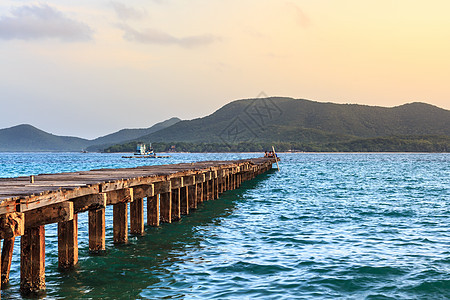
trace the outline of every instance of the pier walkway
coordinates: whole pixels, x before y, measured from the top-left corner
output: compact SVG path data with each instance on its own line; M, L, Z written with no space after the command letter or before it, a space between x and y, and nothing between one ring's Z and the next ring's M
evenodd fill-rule
M190 213L201 202L218 198L222 192L238 188L241 183L271 169L273 164L278 161L274 158L255 158L230 161L212 161L155 166L144 166L135 168L105 169L55 174L43 174L35 176L11 178L0 178L0 237L3 241L1 252L1 273L2 289L8 285L15 238L20 236L20 279L21 291L25 294L45 291L45 224L58 223L58 253L59 269L70 269L78 263L78 213L89 212L89 249L91 253L105 252L105 207L113 204L113 241L117 244L127 243L129 233L139 235L144 234L144 198L147 198L147 226L158 226L162 223L171 223ZM131 215L128 221L128 209Z

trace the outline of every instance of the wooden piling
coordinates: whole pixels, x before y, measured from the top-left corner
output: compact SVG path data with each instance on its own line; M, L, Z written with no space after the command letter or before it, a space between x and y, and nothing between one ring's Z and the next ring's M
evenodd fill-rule
M105 246L105 208L100 208L98 209L89 211L89 251L93 253L97 253L105 251L106 247Z
M171 218L172 222L174 221L178 221L181 217L181 213L180 192L180 188L175 188L177 189L172 189L172 205Z
M39 293L45 290L45 227L43 225L37 227L27 228L21 238L21 264L20 269L21 273L20 288L21 292L25 294L35 293Z
M130 203L130 232L131 234L140 235L144 234L144 202L143 198L134 198L134 201Z
M185 186L180 189L180 213L181 215L185 215L189 214L189 203L191 200L189 197L188 190L188 186Z
M213 190L214 192L213 198L216 199L220 198L219 197L219 179L216 177L213 182L214 188Z
M113 206L113 242L116 244L123 244L128 242L128 205L125 201L124 203L118 203Z
M78 260L78 216L79 215L75 214L72 220L67 221L58 223L58 256L59 268L64 269L72 268L77 264Z
M197 207L198 205L198 204L203 202L204 200L203 201L204 193L204 184L203 182L199 182L197 185Z
M159 195L155 195L151 197L147 197L147 225L156 227L160 225L160 210Z
M10 270L11 266L14 247L15 237L10 237L12 238L7 238L3 240L3 246L1 250L1 283L2 289L8 285L9 281Z
M188 187L188 196L189 206L189 210L196 209L197 209L197 199L198 195L197 190L198 184L195 184Z
M164 193L160 194L160 212L161 222L166 223L171 223L172 221L172 217L171 219L172 213L172 193L170 192L166 192L168 193Z

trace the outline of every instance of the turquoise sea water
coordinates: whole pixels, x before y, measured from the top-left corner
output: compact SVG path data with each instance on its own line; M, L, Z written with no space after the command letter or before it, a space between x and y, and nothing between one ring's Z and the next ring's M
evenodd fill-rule
M158 228L146 228L146 236L130 238L129 245L117 246L112 245L112 208L107 208L107 254L103 256L90 256L87 250L87 213L79 215L80 263L74 271L62 272L57 269L57 246L56 225L46 225L46 263L47 299L83 298L88 299L198 299L406 299L450 299L450 154L295 154L281 154L281 171L270 172L242 185L240 189L223 193L219 199L201 204L198 210L174 224L165 224ZM35 153L31 154L1 153L0 158L0 177L151 164L158 164L253 157L260 154L175 154L171 159L151 160L123 160L120 154ZM2 292L2 299L21 299L19 292L19 238L15 248L10 287Z

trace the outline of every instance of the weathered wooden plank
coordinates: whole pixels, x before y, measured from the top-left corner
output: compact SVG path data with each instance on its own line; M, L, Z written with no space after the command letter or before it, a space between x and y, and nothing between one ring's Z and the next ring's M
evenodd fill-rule
M133 234L140 235L144 234L144 203L143 198L134 198L134 201L130 203L130 232Z
M196 183L205 182L206 178L205 174L203 173L199 173L195 175L195 181Z
M156 182L152 185L154 185L154 194L158 194L169 193L171 190L171 181L169 180L165 181Z
M72 220L73 218L73 203L69 201L65 202L59 203L25 212L25 231L29 228L41 226L48 224L55 223Z
M133 194L135 198L140 198L140 199L154 196L155 194L155 189L154 184L149 184L151 185L142 185L134 187L133 188Z
M96 210L90 210L89 213L89 251L93 253L99 253L105 251L105 208L100 208Z
M161 222L167 223L171 223L172 221L171 217L172 215L172 194L173 193L170 192L166 193L161 193L160 196L160 217Z
M173 189L171 190L176 189L180 188L184 186L183 183L183 177L175 177L170 179L171 183L171 187Z
M89 187L77 188L73 190L59 190L46 194L26 197L25 199L20 200L19 211L24 212L38 208L43 207L62 202L64 202L71 199L93 194L99 193L99 185Z
M126 188L124 189L107 192L107 205L113 205L121 203L125 203L132 202L133 200L133 189L131 188Z
M4 200L0 201L0 215L9 213L16 212L17 210L17 205L16 200ZM9 189L8 192L10 192ZM2 198L1 196L0 199Z
M25 222L25 217L23 213L14 212L16 213L11 213L0 215L0 239L9 239L14 237L19 236L24 234Z
M155 196L147 198L147 225L152 226L156 226L156 227L160 225L160 210L159 195L156 194Z
M64 269L68 269L74 267L78 262L78 216L79 215L75 214L72 220L67 221L58 223L58 262L59 268Z
M122 244L128 242L128 203L124 202L125 203L118 203L113 206L113 240L115 244Z
M7 286L9 282L9 278L12 261L13 252L14 248L15 237L10 237L12 238L6 238L3 242L3 246L1 252L1 283L2 289L6 287Z
M97 194L89 195L77 198L70 200L73 202L74 208L74 214L76 214L90 210L95 210L97 209L106 207L107 203L107 194L105 193L99 193Z
M21 245L20 288L22 293L26 294L35 293L39 293L45 290L45 228L42 224L42 226L27 228L21 238Z
M192 175L188 176L184 176L183 179L183 187L190 186L194 185L196 181L194 180L196 180L196 176Z

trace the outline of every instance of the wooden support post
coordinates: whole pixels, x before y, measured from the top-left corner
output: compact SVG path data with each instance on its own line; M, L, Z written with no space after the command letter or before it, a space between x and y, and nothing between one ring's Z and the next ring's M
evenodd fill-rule
M225 177L221 176L223 177L220 177L219 182L219 193L221 194L225 191L225 187L224 185L225 181Z
M42 225L37 227L27 228L24 234L21 238L21 260L20 273L21 271L20 288L21 292L25 294L38 293L45 290L45 226Z
M15 237L10 237L12 238L8 238L4 239L3 244L1 255L1 282L2 288L6 287L8 285L9 281L9 277L12 260L13 252L14 247Z
M198 184L194 184L194 185L188 187L188 193L189 209L197 209L197 201L198 194L197 190Z
M181 209L180 197L181 191L180 193L180 188L175 188L177 189L172 189L172 205L171 218L172 222L174 221L178 221L181 217Z
M208 180L204 182L204 190L203 201L207 201L211 199L209 198L210 192L210 187L209 180Z
M161 222L170 223L172 222L171 216L172 206L172 193L170 192L166 192L168 193L164 193L160 194L160 210Z
M74 267L78 261L78 216L79 215L75 214L72 220L58 223L58 254L59 264L58 264L61 269L66 269Z
M105 208L100 208L98 209L89 211L89 251L95 253L99 253L105 251Z
M118 203L113 206L113 242L116 244L123 244L128 242L128 205L125 201L125 203Z
M219 178L215 178L213 183L214 185L214 197L212 198L217 199L219 198Z
M180 188L180 211L181 215L185 215L189 214L189 204L191 200L188 193L188 186L187 186Z
M197 206L198 208L198 203L200 203L204 201L203 198L204 200L204 184L205 183L201 182L197 184Z
M156 195L151 197L147 197L147 225L150 226L154 226L156 227L160 225L160 210L159 195Z
M143 198L134 198L134 201L130 203L130 233L133 234L140 235L144 234L144 203Z

